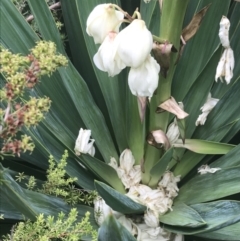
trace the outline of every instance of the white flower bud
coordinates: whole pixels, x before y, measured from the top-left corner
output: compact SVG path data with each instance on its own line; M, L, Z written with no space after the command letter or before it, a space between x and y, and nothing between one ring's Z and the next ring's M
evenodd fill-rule
M120 168L124 170L127 175L133 167L133 166L135 162L135 160L133 156L131 151L128 149L126 149L121 153L120 158Z
M143 64L150 53L152 48L152 45L153 41L151 32L148 30L146 26L144 21L139 19L135 19L135 20L120 32L116 37L116 42L115 40L117 51L117 55L119 56L126 66L136 68Z
M147 210L147 211L144 215L144 220L146 224L150 227L155 228L159 226L159 221L158 217L155 212L151 210Z
M158 85L158 83L160 67L157 63L155 59L149 55L145 61L139 67L135 68L131 68L129 73L128 80L129 87L133 95L140 96L148 97L152 97L152 96Z
M199 119L197 119L195 124L196 126L200 125L204 125L208 115L213 108L214 108L217 103L218 103L219 99L211 98L211 94L210 92L205 103L201 108L202 112L201 116L200 114L198 118Z
M94 139L90 139L91 134L91 130L84 130L81 128L79 132L79 134L75 144L75 148L74 148L76 155L80 155L80 153L91 154L89 155L94 156L95 154L95 149L93 145L94 141L95 141Z
M124 17L124 15L122 12L115 10L114 6L111 4L98 4L92 11L89 16L87 20L87 26L86 31L89 35L93 37L94 39L95 44L100 43L102 43L109 32L113 31L115 32L119 32L119 27Z
M94 200L94 213L95 219L99 226L103 223L104 219L110 214L112 213L112 209L108 206L102 198L98 197L98 198Z
M98 69L99 69L105 72L108 72L109 76L114 76L120 73L122 69L126 67L123 63L120 58L115 57L115 49L114 40L117 34L116 32L109 32L102 44L98 50L98 52L94 55L93 60Z

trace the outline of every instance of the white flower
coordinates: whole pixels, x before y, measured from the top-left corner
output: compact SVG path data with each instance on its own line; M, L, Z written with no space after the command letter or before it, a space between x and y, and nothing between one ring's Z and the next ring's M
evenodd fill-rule
M76 155L80 155L80 153L89 154L92 156L96 155L95 154L95 149L93 145L94 141L95 141L94 139L90 139L91 134L91 130L84 130L81 128L79 132L79 134L75 144L75 148L74 148Z
M174 120L169 126L167 130L167 133L166 134L168 138L170 143L171 143L171 145L177 141L180 135L180 132L178 127L177 120L175 117Z
M115 41L117 50L117 54L126 66L136 68L143 64L151 52L153 40L151 32L150 32L147 28L144 21L139 19L135 19L134 21L125 28L117 35Z
M235 63L233 50L232 50L230 46L229 35L230 21L226 18L228 17L223 16L220 22L219 37L222 45L225 49L218 64L216 71L215 78L216 83L218 79L218 78L224 76L225 78L226 83L229 84L233 76L233 71Z
M204 125L208 115L213 108L214 108L217 103L218 103L219 99L213 98L211 98L211 93L209 93L207 99L205 103L201 108L202 112L203 113L199 115L198 119L197 119L195 124L196 126L200 125Z
M146 224L150 227L155 228L159 226L159 222L158 215L157 216L155 212L151 210L147 210L147 211L144 215L144 220Z
M94 213L95 219L99 226L103 223L104 219L110 214L112 213L112 209L108 206L102 198L98 197L98 198L94 200Z
M210 168L208 165L204 165L199 168L198 169L198 174L199 172L202 176L202 174L210 173L214 173L222 169L220 168Z
M114 76L120 73L122 69L126 67L123 63L120 58L115 57L116 53L115 49L114 40L117 34L116 32L109 32L98 50L98 52L94 55L93 60L98 69L99 69L105 72L108 72L109 76Z
M230 48L226 48L223 53L217 67L215 76L215 80L217 83L218 78L224 76L227 84L229 84L233 76L233 71L235 63L233 50L229 47Z
M133 156L131 151L128 149L126 149L121 153L120 158L120 168L124 170L126 174L129 174L130 170L132 169L135 162L135 160Z
M93 37L94 39L95 44L100 43L102 43L109 32L113 31L115 32L119 32L119 27L124 17L124 15L122 12L115 10L114 6L111 4L98 4L92 11L89 16L87 20L87 26L86 31L89 35Z
M152 96L158 85L158 81L159 77L158 75L160 70L160 66L159 66L154 58L149 55L145 61L139 66L135 68L131 67L128 77L128 81L129 87L133 95L140 96L148 97L152 97Z

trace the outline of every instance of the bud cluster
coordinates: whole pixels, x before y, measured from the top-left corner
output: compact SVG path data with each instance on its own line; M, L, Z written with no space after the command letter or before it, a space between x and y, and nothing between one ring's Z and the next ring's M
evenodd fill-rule
M30 138L24 135L21 140L13 139L17 134L20 129L24 126L28 127L37 125L44 118L44 114L49 110L51 102L49 98L45 97L41 98L30 97L29 100L23 100L23 96L25 96L25 91L28 89L32 89L38 83L41 76L44 75L50 75L58 67L67 65L67 59L62 55L57 54L55 44L51 42L41 41L31 50L31 53L27 56L21 56L18 54L12 54L8 49L1 49L0 54L0 71L6 81L5 86L0 89L0 98L1 102L0 115L0 137L2 140L0 155L8 153L19 155L21 151L32 151L34 146L31 142Z

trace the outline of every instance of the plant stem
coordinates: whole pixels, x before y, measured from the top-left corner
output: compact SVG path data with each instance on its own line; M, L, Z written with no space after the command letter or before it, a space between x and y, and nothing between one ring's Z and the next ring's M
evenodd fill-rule
M181 31L182 33L182 26L187 6L189 0L165 0L163 3L162 13L160 27L160 34L159 38L164 39L171 43L179 50ZM149 131L158 130L160 129L166 132L168 124L169 117L169 113L165 112L158 114L156 112L157 107L163 102L170 98L171 94L171 86L174 73L175 69L175 64L177 57L177 53L171 53L171 57L169 70L166 78L160 75L159 80L159 84L156 93L151 100L150 107L150 112ZM145 172L142 177L143 183L146 184L150 181L150 171L152 167L159 159L164 152L155 148L146 148L144 168Z

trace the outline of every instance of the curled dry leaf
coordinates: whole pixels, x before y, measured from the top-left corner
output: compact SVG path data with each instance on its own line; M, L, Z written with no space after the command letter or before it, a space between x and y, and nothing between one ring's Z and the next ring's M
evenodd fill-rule
M167 111L177 116L178 119L182 119L186 118L189 114L187 113L183 110L181 108L174 98L172 97L170 97L170 98L158 106L157 112L160 113L164 111L162 110Z
M178 61L182 55L183 51L187 41L191 39L196 33L198 30L205 15L211 4L209 4L206 6L193 16L192 20L190 22L182 31L180 48L177 60L176 59L176 64Z
M182 36L185 42L186 42L192 38L196 33L199 28L204 17L211 4L209 4L206 6L193 16L192 20L191 21L182 31Z
M154 57L155 58L157 62L161 67L160 73L166 78L167 77L167 73L170 65L170 60L171 52L177 52L177 50L174 46L173 44L167 42L163 43L158 43L156 40L153 44L153 48L152 49Z
M147 140L148 144L149 144L159 149L161 149L163 146L165 150L168 150L171 146L171 145L166 134L161 130L156 130L151 132L150 132L147 137Z

